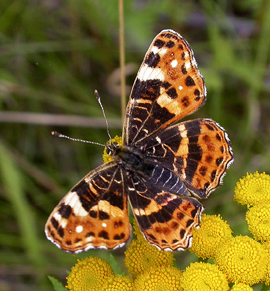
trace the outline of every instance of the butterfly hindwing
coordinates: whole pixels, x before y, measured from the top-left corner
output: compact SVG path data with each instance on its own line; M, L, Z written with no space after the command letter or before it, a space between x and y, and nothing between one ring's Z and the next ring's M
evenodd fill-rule
M177 33L171 30L164 30L155 37L146 54L143 62L139 70L133 86L128 105L123 130L123 138L125 144L134 144L138 147L142 142L142 140L155 132L160 130L166 127L170 124L193 112L200 107L204 103L206 96L206 91L203 79L198 69L192 50L187 42Z
M128 196L132 207L132 210L140 229L147 241L152 244L163 250L183 250L190 247L192 238L192 229L199 226L201 213L203 209L202 205L194 198L177 195L164 191L160 191L159 187L149 184L141 178L135 175L133 180L128 182L133 184L129 188Z
M127 205L127 197L124 190L123 177L123 172L116 163L112 162L101 166L91 172L82 179L78 184L74 186L64 198L60 202L53 211L48 220L45 227L45 231L48 239L52 241L55 245L68 252L78 253L93 248L100 248L113 249L121 246L126 242L130 235L130 229Z

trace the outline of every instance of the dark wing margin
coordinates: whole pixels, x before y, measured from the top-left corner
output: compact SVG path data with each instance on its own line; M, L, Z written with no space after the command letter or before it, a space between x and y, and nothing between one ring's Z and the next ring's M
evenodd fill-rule
M114 249L123 246L130 236L130 227L128 215L127 198L125 191L124 178L123 170L114 162L110 162L100 166L84 177L78 184L74 186L55 208L49 218L45 226L45 232L48 239L58 247L66 252L77 253L95 248Z
M203 105L206 98L206 91L203 79L198 69L192 50L186 40L179 34L171 30L164 30L155 37L146 54L138 73L134 83L127 108L126 116L123 128L123 138L124 144L138 146L142 143L143 139L153 133L166 127L170 124L193 112Z

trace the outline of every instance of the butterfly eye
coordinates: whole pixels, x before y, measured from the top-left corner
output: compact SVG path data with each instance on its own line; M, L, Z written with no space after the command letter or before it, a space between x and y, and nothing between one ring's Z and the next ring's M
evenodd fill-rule
M110 142L106 144L106 150L107 154L111 156L117 154L118 150L120 149L120 145L118 143L114 142Z

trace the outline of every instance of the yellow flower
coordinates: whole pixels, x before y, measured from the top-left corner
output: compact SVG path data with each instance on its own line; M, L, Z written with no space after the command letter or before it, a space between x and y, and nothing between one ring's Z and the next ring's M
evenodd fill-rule
M265 276L266 272L267 254L262 245L249 237L245 236L239 236L233 238L219 247L216 252L215 257L215 261L221 271L226 274L229 281L234 283L236 282L251 285L261 282Z
M107 147L105 147L103 154L103 161L104 165L105 163L113 161L112 155L111 157L107 152ZM107 144L110 143L110 142L119 144L121 146L123 145L122 138L122 137L115 136L114 138L107 142Z
M241 283L236 283L231 289L231 291L251 291L254 289L248 285Z
M144 240L133 240L128 248L125 253L125 264L127 268L129 273L134 277L138 276L138 275L147 271L152 267L154 268L164 266L173 266L174 257L172 253L158 250L155 246L150 245L149 243Z
M131 278L127 277L129 276L124 277L120 275L118 275L112 279L108 284L106 287L106 291L133 291L134 289L134 284Z
M269 241L270 239L270 204L262 205L258 204L253 207L249 208L249 210L246 215L246 222L247 220L249 230L257 241Z
M248 174L237 182L235 189L234 200L239 203L245 205L254 205L262 203L270 203L270 176L264 173L260 174L257 172L253 173L255 174Z
M193 235L192 246L189 251L196 254L196 256L204 259L209 258L214 259L215 252L219 245L224 243L232 237L232 231L226 221L222 220L220 216L213 215L213 216L203 214L201 222L199 229L193 229Z
M187 267L182 276L180 280L181 287L183 288L183 291L208 291L210 290L225 291L229 290L229 286L225 275L220 271L216 265L205 263L200 262L200 263L196 262L191 264Z
M145 239L141 231L140 230L140 229L135 219L134 219L132 224L134 229L134 232L133 232L136 237L136 238L138 241L142 241L145 242Z
M105 261L99 258L94 258L90 257L78 261L78 262L72 269L70 273L67 278L67 284L66 288L72 291L100 291L104 289L108 281L114 277L114 273L112 269L109 264Z
M134 284L134 291L170 291L180 291L182 290L180 286L180 280L182 273L181 271L176 268L172 267L166 267L162 266L164 267L153 269L149 269L148 272L142 274L135 279Z
M265 285L270 285L270 241L268 241L264 243L263 246L266 251L267 255L267 268L266 275L264 281Z

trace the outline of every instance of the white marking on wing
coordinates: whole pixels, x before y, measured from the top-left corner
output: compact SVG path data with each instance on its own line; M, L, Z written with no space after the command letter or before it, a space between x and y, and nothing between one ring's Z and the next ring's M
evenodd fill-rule
M185 63L185 69L187 70L191 67L191 63L189 61Z
M151 52L155 53L154 54L158 53L159 49L158 47L154 46L153 46L151 50Z
M150 67L146 64L144 64L140 69L138 73L137 78L142 81L153 80L157 79L161 81L164 81L164 76L163 71L159 68L152 68Z
M57 220L59 223L62 219L62 216L57 212L55 212L53 216L55 220Z
M174 68L178 65L178 61L176 59L172 61L171 64L172 68Z
M158 143L161 144L162 141L161 140L158 136L155 138Z
M63 228L66 228L67 222L67 220L66 219L62 219L60 222L60 226Z
M81 233L83 230L83 226L79 225L76 227L76 232L79 233Z
M163 48L159 51L159 55L164 56L162 55L166 54L168 49L167 48Z

